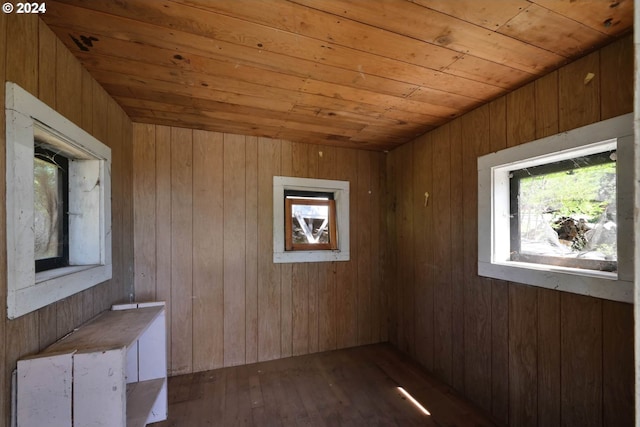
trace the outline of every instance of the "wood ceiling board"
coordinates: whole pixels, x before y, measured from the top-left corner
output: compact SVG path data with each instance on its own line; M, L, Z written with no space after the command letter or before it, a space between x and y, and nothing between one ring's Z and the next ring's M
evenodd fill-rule
M250 47L258 51L269 51L366 73L411 82L398 75L399 71L405 73L404 69L409 66L419 73L425 68L411 63L381 56L284 31L264 25L257 24L225 15L207 12L201 9L182 5L164 0L150 2L136 1L127 1L123 8L120 3L109 0L93 0L89 3L79 0L66 0L65 3L88 7L129 20L139 20L186 33L199 35L212 39ZM451 57L439 66L449 65L455 58ZM273 1L267 4L272 9Z
M120 102L133 120L162 124L357 148L388 149L412 138L415 132L426 131L510 91L608 41L614 36L632 30L632 3L622 0L612 9L608 1L518 0L377 0L376 5L358 0L211 0L159 1L53 0L47 4L48 13L41 16L105 89ZM602 24L604 13L613 16L606 33L591 29ZM548 39L549 34L561 34L559 42Z
M407 111L421 112L436 117L449 117L460 113L460 108L453 108L437 102L437 99L433 102L429 102L418 100L413 100L367 91L315 81L308 80L301 91L308 94L314 94L337 99L351 101L364 104L371 104L384 109L396 107L401 103ZM441 92L437 94L445 102L445 93ZM438 96L432 96L434 98L438 98Z
M248 95L260 94L261 97L274 98L294 102L305 83L304 79L265 71L261 73L244 68L235 68L227 63L223 63L216 67L212 67L208 73L192 71L175 67L169 67L121 58L109 57L81 52L77 54L83 64L89 71L96 70L106 71L136 77L148 78L173 84L197 87L203 87L203 90L217 90L214 88L224 88L223 92L230 92Z
M421 87L411 94L408 99L425 103L446 106L455 110L464 111L471 109L483 101L481 100L465 96L439 91L434 89Z
M520 70L495 63L486 61L470 55L460 55L460 57L443 71L449 74L460 77L481 82L504 89L511 89L536 78L536 75Z
M233 20L238 23L235 28L229 23L225 31L215 32L215 41L225 37L222 41L248 46L256 51L256 56L262 51L273 51L296 58L324 64L358 73L366 80L368 74L414 85L436 88L451 87L451 91L460 94L472 94L481 99L487 97L488 92L494 94L500 90L486 83L465 79L459 79L455 76L405 62L395 60L335 45L330 47L323 42L300 36L291 39L292 35L279 31L273 31L267 27L250 23L218 14L216 19ZM51 19L54 25L59 26L65 19L75 22L91 22L95 19L104 26L101 32L116 35L126 34L129 40L139 40L136 34L129 29L138 25L127 18L114 19L104 15L83 17L78 9L62 5L61 10L47 14L47 20ZM189 44L187 41L179 43L176 28L186 34L195 24L186 25L172 16L166 16L155 24L171 25L171 31L160 31L157 37L165 37L167 43ZM91 1L90 6L106 11L118 12L122 15L130 15L134 2L127 2L126 14L114 2L103 0ZM269 34L281 38L278 42L265 42L259 50L253 42L247 44L246 40L252 38L245 34L250 31L258 38L259 31L265 31L261 40L266 40ZM213 27L218 28L223 25L217 21L206 25L207 31L198 26L201 35L214 32ZM162 16L157 13L146 14L141 11L141 16ZM196 19L192 12L188 15L183 19ZM235 30L244 37L231 35ZM154 31L146 25L145 32ZM173 10L180 10L174 2ZM84 3L79 1L66 1L70 3ZM138 4L136 11L144 8ZM59 2L51 3L58 8ZM207 39L209 46L214 42ZM200 9L189 8L202 13ZM146 38L154 37L152 32ZM456 85L450 85L454 80Z
M337 109L321 108L315 106L297 105L291 110L291 114L306 114L311 117L349 123L352 123L360 125L367 125L373 123L377 123L381 125L390 127L397 126L407 123L407 121L398 119L386 118L382 115L388 113L386 112L373 115L364 115L341 110ZM436 118L429 117L430 121ZM415 122L416 125L422 122ZM424 120L424 116L420 118Z
M376 27L373 27L320 10L289 2L279 2L277 8L273 7L273 0L239 1L213 0L185 0L179 3L195 6L205 11L210 11L242 20L275 28L290 33L295 37L300 35L324 42L329 49L333 49L335 45L418 65L428 68L439 70L447 66L456 59L458 52L414 39Z
M414 3L450 16L494 31L503 25L531 4L526 0L419 0L409 0Z
M295 130L306 130L318 133L322 133L350 137L356 135L365 125L361 123L358 127L346 128L332 125L337 121L321 120L316 120L312 122L308 120L299 121L290 115L282 115L282 117L277 117L267 118L263 116L248 116L244 114L219 110L211 111L191 106L181 106L153 101L143 100L138 98L116 97L116 101L126 110L128 109L162 111L168 114L175 114L177 117L183 114L195 116L200 115L215 122L216 121L241 124L250 121L255 125L263 127L281 128L279 127L287 126Z
M633 26L633 0L530 0L530 1L569 18L582 23L602 33L617 36L624 34Z
M170 83L147 78L124 75L113 72L98 70L90 70L91 74L105 87L120 86L135 88L144 88L158 92L180 95L186 95L219 102L251 107L266 109L274 109L278 111L289 111L293 107L292 103L280 100L240 94L207 88L177 85Z
M329 11L337 15L358 20L367 24L420 40L449 48L461 53L468 54L490 61L506 65L533 74L542 75L550 67L564 59L559 55L530 45L523 44L509 37L482 28L464 21L404 0L387 0L376 3L376 7L371 7L371 3L358 0L290 0Z
M566 57L581 55L591 51L598 47L611 41L611 37L607 36L603 37L601 33L585 25L536 4L532 4L522 12L499 29L499 33L548 50L552 50Z
M265 51L257 53L255 49L237 45L233 46L233 56L227 56L223 53L231 50L229 46L208 52L196 48L197 53L181 51L177 53L174 45L159 47L149 44L149 40L135 42L111 38L95 27L91 30L78 28L71 31L67 28L53 25L51 27L66 43L67 47L80 57L82 52L71 38L79 39L90 32L98 38L88 50L92 54L112 56L160 65L202 72L226 63L231 65L234 70L244 68L261 75L264 71L281 73L286 76L305 77L363 89L369 89L395 96L407 96L420 86L352 71ZM153 43L159 44L156 38ZM114 33L110 28L109 33Z

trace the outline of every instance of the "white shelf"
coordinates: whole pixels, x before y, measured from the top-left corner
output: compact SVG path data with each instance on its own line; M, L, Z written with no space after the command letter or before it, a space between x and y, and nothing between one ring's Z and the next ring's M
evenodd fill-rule
M167 416L166 345L165 303L115 305L112 310L103 313L38 354L18 360L18 386L17 415L18 427L33 427L45 425L55 425L59 427L83 427L89 425L99 425L121 427L142 427L149 423L165 420Z

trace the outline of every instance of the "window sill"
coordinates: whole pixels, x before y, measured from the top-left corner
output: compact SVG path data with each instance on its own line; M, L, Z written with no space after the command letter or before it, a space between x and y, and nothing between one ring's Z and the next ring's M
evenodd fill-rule
M12 319L43 307L51 303L65 298L108 280L112 278L112 264L107 265L91 265L67 267L36 273L34 285L16 290L9 289L8 299L11 303L8 307L8 317Z
M80 266L73 266L63 267L55 269L37 272L35 276L35 283L38 284L47 281L82 272L86 270L102 267L101 265L82 265Z
M628 302L633 302L633 281L619 277L615 273L545 265L512 261L504 262L486 262L478 261L478 274L482 276L551 289L617 301Z

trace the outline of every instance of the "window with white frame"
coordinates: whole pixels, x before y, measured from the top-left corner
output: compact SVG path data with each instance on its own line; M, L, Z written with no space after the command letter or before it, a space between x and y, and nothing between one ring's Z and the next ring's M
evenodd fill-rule
M633 132L631 115L625 115L480 157L478 163L478 271L480 275L619 301L632 302L633 263Z
M274 198L274 263L300 262L349 261L349 182L341 181L275 176L273 184Z
M14 83L6 82L6 147L7 277L8 288L7 301L8 317L13 319L110 279L112 275L111 254L111 211L110 174L111 152L108 147Z

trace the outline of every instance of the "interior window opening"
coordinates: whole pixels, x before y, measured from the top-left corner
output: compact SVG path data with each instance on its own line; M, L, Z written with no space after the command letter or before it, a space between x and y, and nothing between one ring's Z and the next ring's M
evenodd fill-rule
M327 192L318 192L285 190L285 250L289 251L302 250L337 250L336 215L335 201L333 193Z
M511 240L510 260L515 261L611 272L617 272L617 214L616 191L616 150L602 152L516 170L510 172Z
M37 141L34 150L34 236L35 266L36 272L44 271L67 266L69 257L68 242L68 189L69 185L68 174L68 159L59 153L53 151Z

